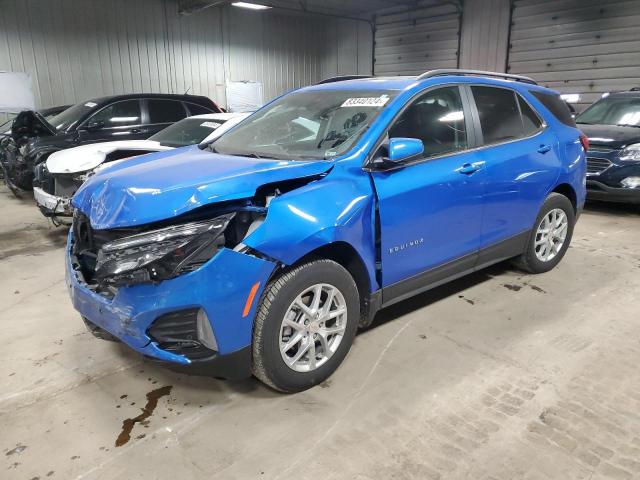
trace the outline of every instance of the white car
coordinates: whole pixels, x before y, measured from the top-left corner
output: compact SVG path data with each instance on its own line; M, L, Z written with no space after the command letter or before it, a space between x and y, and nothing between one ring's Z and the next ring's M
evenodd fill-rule
M67 223L63 220L72 216L71 198L84 181L97 169L112 162L121 161L144 154L212 141L247 117L250 113L217 113L188 117L168 127L145 140L117 141L84 145L56 152L50 155L47 161L35 167L34 196L37 204L43 214L57 223Z

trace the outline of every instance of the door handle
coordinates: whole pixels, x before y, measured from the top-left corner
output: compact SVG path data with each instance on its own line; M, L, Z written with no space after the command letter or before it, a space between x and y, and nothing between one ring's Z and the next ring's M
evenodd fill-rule
M484 162L475 162L473 163L466 163L461 166L458 170L459 173L463 174L470 175L476 172L482 168L484 164Z
M537 153L545 154L551 150L551 146L542 144L544 145L540 145L540 146L537 151L539 152Z
M131 133L134 134L138 134L142 132L141 129L136 128L132 128L134 129L131 129Z

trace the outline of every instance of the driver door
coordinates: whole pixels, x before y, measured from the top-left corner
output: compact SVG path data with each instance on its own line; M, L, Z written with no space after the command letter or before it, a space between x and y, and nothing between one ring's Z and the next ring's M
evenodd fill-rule
M475 263L480 243L484 189L484 163L475 151L470 150L474 145L471 117L463 92L459 86L448 86L429 90L410 103L389 130L389 138L419 138L425 146L424 157L405 165L401 165L385 171L373 171L372 175L379 201L383 296L383 304L401 298L446 278L471 270Z
M80 129L80 143L87 143L102 142L122 140L129 140L146 139L149 135L148 130L143 124L140 100L136 99L115 102L103 108L87 120Z

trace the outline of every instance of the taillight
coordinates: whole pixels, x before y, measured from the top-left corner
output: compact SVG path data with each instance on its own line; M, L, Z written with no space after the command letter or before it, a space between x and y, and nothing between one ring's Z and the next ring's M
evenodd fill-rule
M589 150L589 140L587 136L583 134L581 134L580 137L580 141L585 151L585 152Z

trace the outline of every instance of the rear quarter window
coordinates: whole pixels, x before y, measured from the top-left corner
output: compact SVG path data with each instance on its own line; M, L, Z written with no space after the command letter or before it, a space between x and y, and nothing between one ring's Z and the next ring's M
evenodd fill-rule
M531 94L538 100L562 123L571 127L576 127L576 123L571 114L571 112L564 101L557 94L553 94L537 91L530 91Z

